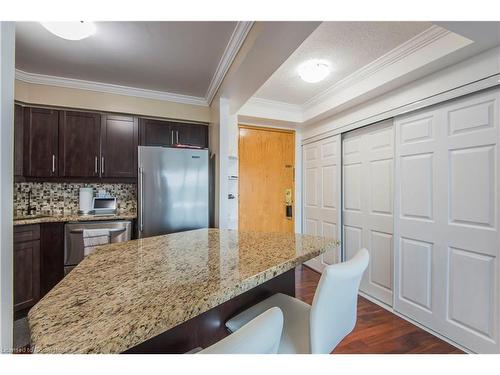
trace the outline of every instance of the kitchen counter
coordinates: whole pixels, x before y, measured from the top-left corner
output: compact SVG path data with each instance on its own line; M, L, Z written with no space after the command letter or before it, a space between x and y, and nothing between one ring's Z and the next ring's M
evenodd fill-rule
M167 331L235 297L288 271L300 264L338 246L337 240L307 235L239 232L231 230L202 229L101 246L83 261L40 301L31 310L28 315L33 349L37 353L120 353Z
M137 214L134 212L121 212L114 215L80 215L76 213L71 214L55 215L38 215L31 217L27 216L15 217L13 221L14 226L46 223L63 222L72 222L91 221L114 220L124 220L126 219L131 220L136 218Z

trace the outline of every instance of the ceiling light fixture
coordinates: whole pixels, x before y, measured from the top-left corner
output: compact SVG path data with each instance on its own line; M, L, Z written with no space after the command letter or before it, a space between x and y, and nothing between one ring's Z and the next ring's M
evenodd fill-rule
M311 83L316 83L321 81L327 77L330 72L330 68L327 62L320 60L309 60L299 66L298 71L300 77L305 81Z
M64 39L71 40L81 40L86 38L96 33L96 25L92 22L77 21L75 22L41 22L42 26L55 35Z

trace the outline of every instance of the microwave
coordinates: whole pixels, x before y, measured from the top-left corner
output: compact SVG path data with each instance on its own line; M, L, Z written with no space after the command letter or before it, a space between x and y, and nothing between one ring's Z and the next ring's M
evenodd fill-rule
M94 197L93 200L93 207L94 215L112 215L116 214L117 210L117 204L116 197L111 197L107 196L109 197Z

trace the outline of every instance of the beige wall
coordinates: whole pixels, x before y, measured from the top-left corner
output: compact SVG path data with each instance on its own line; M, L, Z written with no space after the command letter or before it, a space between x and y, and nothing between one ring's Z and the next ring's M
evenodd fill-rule
M17 80L15 82L15 100L31 104L46 105L113 112L125 113L148 116L187 120L208 123L210 120L210 111L209 107L177 103L159 100L113 94L77 89L35 84L31 84Z

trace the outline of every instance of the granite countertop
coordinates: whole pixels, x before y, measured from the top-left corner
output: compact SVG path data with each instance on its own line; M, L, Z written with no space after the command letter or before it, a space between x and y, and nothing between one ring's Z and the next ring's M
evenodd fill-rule
M83 261L29 311L28 318L31 334L31 342L35 353L120 353L223 303L236 296L281 274L337 245L337 240L307 235L291 234L239 232L231 230L200 229L190 231L107 245L100 247Z
M81 215L74 213L55 215L48 214L34 215L33 217L25 216L21 216L17 217L15 215L13 220L14 226L46 223L61 222L69 222L92 221L108 220L135 219L138 215L134 212L120 212L114 215Z

